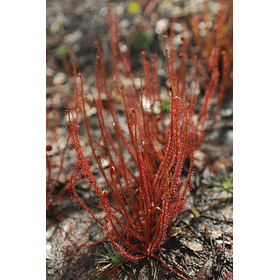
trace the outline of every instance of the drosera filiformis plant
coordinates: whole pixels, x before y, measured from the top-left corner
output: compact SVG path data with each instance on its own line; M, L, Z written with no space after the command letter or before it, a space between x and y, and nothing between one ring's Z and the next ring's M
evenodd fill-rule
M86 101L84 92L82 74L78 76L81 85L78 98L83 114L85 126L92 149L92 154L98 165L107 184L113 199L108 200L108 191L101 189L90 171L90 167L81 147L81 142L78 131L77 120L73 113L75 109L75 105L67 104L69 120L69 130L77 155L77 162L73 177L79 170L83 170L83 175L87 177L93 192L99 199L100 206L106 214L105 220L100 220L76 193L73 181L71 190L73 198L105 229L112 244L122 254L123 262L111 269L114 271L123 264L129 261L135 261L149 257L155 258L176 274L182 276L156 255L155 251L160 250L160 246L168 237L167 230L186 201L186 193L190 186L190 180L193 170L193 133L188 131L188 110L181 98L177 96L175 86L170 98L170 120L168 128L167 144L163 149L159 149L159 144L146 130L147 120L141 108L133 107L128 103L129 97L124 87L119 86L119 93L122 97L123 113L126 117L128 136L124 132L111 101L105 78L101 50L98 43L99 53L96 58L96 76L98 96L95 102L97 107L102 139L98 147L94 148L90 131L90 126L85 107ZM184 182L181 178L181 171L187 154L190 158L189 174ZM125 151L130 154L131 160L136 166L138 175L133 174L124 159ZM109 111L105 112L101 100L101 92L103 88L106 92ZM109 112L114 123L110 124L114 131L114 142L105 117ZM106 156L110 163L109 172L102 167L101 159ZM103 86L101 83L100 72L103 79ZM153 157L152 152L156 153Z
M159 91L156 67L156 54L151 68L146 56L146 52L142 53L143 59L144 77L140 77L140 87L136 86L135 80L125 56L120 52L117 25L117 17L111 20L109 10L109 23L111 38L110 44L113 57L113 75L108 83L105 73L105 67L100 45L97 41L96 70L95 74L96 92L85 92L82 74L78 73L70 50L75 79L75 95L74 102L67 103L67 111L69 122L69 132L77 157L76 167L72 175L71 186L71 194L81 207L91 215L96 222L102 226L107 233L107 238L115 249L116 254L108 252L111 263L105 275L116 272L119 267L128 262L134 262L144 259L153 258L181 278L188 279L186 275L167 264L160 256L162 244L169 238L168 230L187 200L187 191L191 188L190 181L193 171L193 153L203 140L205 126L209 118L209 109L212 99L216 92L218 84L219 72L217 64L219 54L217 48L213 49L209 59L209 80L200 109L196 110L197 101L196 90L198 86L198 75L196 70L194 77L194 86L193 91L189 91L186 86L185 72L187 42L183 37L181 51L178 56L171 40L167 36L163 41L166 65L169 81L168 92L169 96L168 105L163 108L164 114L157 114L152 110L159 99ZM104 219L98 218L90 208L77 194L75 190L75 179L79 173L86 177L93 193L98 198L100 207L106 214ZM91 120L86 112L91 105L96 108L100 131L100 135L98 141L93 141L93 131L91 131ZM86 157L83 151L79 128L82 120L87 136L87 143L91 148L91 157ZM92 173L90 166L95 161L107 185L106 190L100 187ZM181 172L187 158L190 161L187 178L181 178ZM122 110L121 116L125 118L125 124L116 109L115 102L121 104ZM131 86L124 86L122 82L124 77L131 79ZM105 169L102 164L102 159L106 159L109 163L109 168ZM106 97L106 109L102 101L102 95ZM148 103L150 108L144 108L144 98ZM163 122L163 118L169 121ZM179 68L175 67L179 63Z

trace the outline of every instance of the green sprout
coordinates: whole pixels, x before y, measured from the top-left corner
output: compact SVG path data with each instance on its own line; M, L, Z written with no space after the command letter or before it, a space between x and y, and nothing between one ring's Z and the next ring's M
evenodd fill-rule
M104 244L106 245L104 245L106 249L108 252L109 258L111 259L111 263L112 267L113 267L120 263L122 259L122 254L119 252L113 250L111 251L108 245Z
M165 101L167 100L163 101L161 107L163 108L161 109L167 112L170 110L170 105L169 101Z
M137 31L134 37L134 43L139 46L143 46L148 43L148 41L151 36L150 32L147 30L140 30L138 31Z
M107 253L106 255L98 253L95 254L98 256L99 256L99 258L95 260L97 264L101 264L102 266L102 268L99 267L97 268L100 274L101 274L108 269L111 268L111 269L120 264L123 258L121 253L117 252L113 247L105 243L103 243L103 245L107 251ZM123 266L120 267L124 270L125 270Z
M108 255L98 254L99 255L102 257L103 257L103 259L98 261L98 263L104 263L109 264L105 267L109 266L113 267L117 265L121 262L122 258L122 254L121 253L116 251L110 247L110 246L105 243L104 246L106 249L108 253Z
M228 193L233 193L233 178L227 175L226 178L221 177L220 180L220 182L213 182L214 186L218 189L214 191L216 192L220 192L225 191Z
M57 50L59 54L64 55L66 55L68 53L68 49L66 45L62 44L64 45L60 45Z

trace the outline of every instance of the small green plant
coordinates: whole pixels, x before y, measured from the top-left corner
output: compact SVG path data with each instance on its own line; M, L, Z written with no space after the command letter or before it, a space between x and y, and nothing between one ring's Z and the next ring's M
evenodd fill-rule
M104 244L105 247L108 252L109 258L109 260L108 260L111 264L112 268L113 267L117 265L121 262L122 258L123 258L121 253L116 251L115 250L110 248L107 244Z
M68 49L66 45L64 44L62 45L60 45L57 50L59 54L64 55L68 54Z
M105 264L105 267L106 269L110 267L111 268L115 267L116 265L120 264L123 258L122 254L121 253L116 251L115 249L108 245L109 244L104 243L104 246L107 251L108 254L105 255L101 254L97 254L103 258L97 261L101 264Z
M166 100L165 99L162 103L161 107L163 111L169 112L170 108L170 102Z
M220 192L225 191L228 193L233 193L233 177L226 175L225 179L224 177L222 177L220 178L220 182L213 182L213 183L216 188L214 191L216 192Z

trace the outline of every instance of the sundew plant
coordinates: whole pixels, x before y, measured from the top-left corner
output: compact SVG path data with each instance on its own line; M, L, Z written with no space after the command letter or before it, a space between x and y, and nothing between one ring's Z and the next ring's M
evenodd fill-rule
M108 80L106 76L104 60L100 44L96 41L97 49L95 72L95 92L85 88L82 74L77 72L73 53L69 47L75 81L74 85L75 93L73 102L68 102L67 107L71 145L75 148L77 159L75 169L72 175L70 186L72 196L79 204L107 232L107 237L115 248L123 257L121 262L111 270L115 270L126 262L149 258L155 258L177 275L187 279L154 253L157 251L161 252L161 246L169 237L168 230L186 202L194 166L194 152L203 140L206 123L210 120L209 107L217 91L219 75L218 62L221 50L217 48L212 49L208 63L208 79L202 103L197 107L198 70L194 72L192 89L187 86L187 41L184 37L178 54L171 38L174 34L171 29L171 37L163 36L162 43L165 55L166 71L168 75L168 105L161 99L159 81L157 71L157 53L153 58L153 62L149 64L146 52L142 52L143 75L139 74L140 85L136 83L136 79L130 68L128 58L121 52L118 31L118 19L109 12L110 46L112 54L113 75ZM75 191L75 184L81 175L85 176L105 215L101 220ZM106 188L100 188L90 168L96 163L106 183ZM88 113L91 108L96 108L96 115L99 125L99 132L92 128L93 117ZM181 177L182 169L187 159L189 163L187 177ZM86 138L82 138L79 130L83 122ZM91 152L89 156L85 155L83 146L90 146ZM101 162L105 159L109 162L109 168L105 168ZM129 85L122 83L125 79L130 81ZM197 59L196 70L201 66Z

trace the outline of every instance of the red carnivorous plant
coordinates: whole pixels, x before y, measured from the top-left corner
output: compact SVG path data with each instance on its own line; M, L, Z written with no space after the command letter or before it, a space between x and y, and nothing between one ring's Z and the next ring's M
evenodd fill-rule
M113 80L109 90L105 77L105 71L100 46L97 42L99 52L96 57L96 70L97 96L92 96L97 112L101 133L99 140L99 144L94 146L90 129L90 121L87 115L86 105L88 105L84 91L82 74L78 74L80 86L76 100L79 104L75 106L68 104L69 130L77 155L77 162L73 177L81 170L88 180L94 193L99 199L99 203L106 215L105 220L100 220L77 194L73 183L71 189L73 197L77 200L81 207L87 211L106 231L111 242L124 255L124 261L133 261L149 257L153 257L159 260L176 274L179 274L154 254L156 250L160 250L160 246L166 239L167 230L186 201L186 193L190 186L190 180L193 169L193 159L194 137L193 132L189 130L190 116L187 106L178 95L177 86L172 81L172 68L170 71L170 119L167 131L167 138L166 145L162 147L156 138L156 127L152 128L143 108L143 96L148 93L140 87L140 99L131 97L119 79ZM80 108L83 113L85 128L87 132L88 142L92 149L92 153L108 186L108 190L102 190L91 172L88 159L84 155L79 134L75 107ZM117 89L121 99L123 114L119 115L112 102L112 89ZM188 176L184 182L181 177L181 171L187 155L190 159L190 164ZM108 109L103 108L101 94L104 90L107 97ZM110 169L106 171L101 162L102 157L109 161ZM108 191L110 192L112 198L109 200ZM171 64L167 56L167 65ZM122 122L125 115L126 123ZM145 77L146 84L149 77ZM128 157L131 162L126 162Z
M65 199L69 199L69 196L64 196L70 184L65 185L61 190L56 193L58 186L65 182L70 180L69 173L67 177L65 169L65 156L67 152L68 148L69 137L66 139L63 148L58 141L60 140L57 132L58 122L59 117L57 111L52 101L53 97L51 94L50 102L50 106L46 109L47 132L48 138L46 148L46 166L47 170L46 191L46 212L53 214L59 221L64 220L63 216L56 212L56 204L57 202Z
M96 68L95 77L96 85L94 93L89 89L87 94L84 90L84 83L82 75L77 73L72 53L72 64L74 69L75 83L75 102L66 104L69 121L69 131L77 157L76 166L71 178L71 189L72 197L106 230L109 239L117 250L123 255L123 261L113 268L114 272L120 266L129 261L135 261L150 257L156 259L171 270L178 276L187 279L183 275L176 271L155 254L156 250L161 252L161 244L168 239L168 230L177 215L185 204L193 170L193 153L203 139L205 122L209 119L209 107L217 86L219 73L217 65L218 49L213 49L209 62L210 79L199 111L194 119L197 101L196 88L198 84L198 74L194 73L194 86L191 92L186 86L186 51L187 41L183 39L180 55L176 55L176 51L172 43L168 38L163 40L167 72L169 80L169 102L170 108L168 113L164 113L162 109L156 114L156 106L160 104L159 91L159 85L156 68L157 56L154 56L154 62L151 70L145 52L143 52L144 79L140 76L140 85L136 85L136 80L131 72L127 58L122 53L119 48L117 21L116 17L110 22L111 46L114 71L109 84L106 78L104 60L99 42L97 42ZM77 194L74 187L78 172L86 177L91 187L92 192L98 197L100 206L106 214L105 219L100 219ZM96 107L96 114L99 124L100 134L97 141L93 140L95 131L91 127L91 120L88 116L88 112L91 106ZM107 185L106 189L101 188L92 173L91 166L95 160ZM86 157L82 147L86 138L81 138L79 131L82 118L87 137L87 143L91 148L91 155ZM181 171L187 157L190 162L187 178L181 177ZM109 162L109 168L105 168L101 162L105 159ZM127 79L131 82L128 86L123 84ZM121 112L116 107L121 107Z

